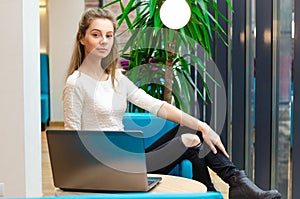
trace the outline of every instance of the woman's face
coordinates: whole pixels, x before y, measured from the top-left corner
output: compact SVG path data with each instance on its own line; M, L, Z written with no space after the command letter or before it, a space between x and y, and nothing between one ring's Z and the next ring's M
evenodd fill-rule
M85 50L85 54L86 56L90 54L92 52L93 55L99 56L99 58L104 58L110 53L114 40L114 30L113 23L108 19L97 18L92 21L84 36L80 41L82 45L84 45Z

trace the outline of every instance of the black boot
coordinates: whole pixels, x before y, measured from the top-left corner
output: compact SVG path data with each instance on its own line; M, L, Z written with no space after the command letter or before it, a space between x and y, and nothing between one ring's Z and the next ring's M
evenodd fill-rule
M276 190L263 191L252 182L246 175L244 171L237 171L229 180L230 189L229 190L229 199L279 199L281 198L281 194Z

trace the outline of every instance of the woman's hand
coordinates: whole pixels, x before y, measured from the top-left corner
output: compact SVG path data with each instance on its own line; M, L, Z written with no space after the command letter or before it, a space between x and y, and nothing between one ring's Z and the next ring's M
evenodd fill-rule
M202 122L201 128L200 130L202 133L202 135L204 142L208 144L208 145L211 149L214 154L218 153L216 147L218 147L223 154L227 157L229 157L228 153L227 153L223 144L221 140L219 135L208 125L206 123ZM203 125L205 126L203 128L202 124Z
M200 131L202 132L202 136L204 140L208 145L211 149L214 154L218 153L216 147L218 147L226 157L229 157L228 153L226 152L225 148L222 143L220 137L215 131L211 129L209 125L188 114L185 113L179 109L174 106L169 104L170 103L164 103L159 110L157 114L158 116L168 120L170 120L195 130ZM193 142L187 143L189 142L185 140L187 140L191 138L185 139L188 137L184 137L182 138L187 142L184 144L189 145L193 144L195 142ZM185 135L188 136L190 135Z

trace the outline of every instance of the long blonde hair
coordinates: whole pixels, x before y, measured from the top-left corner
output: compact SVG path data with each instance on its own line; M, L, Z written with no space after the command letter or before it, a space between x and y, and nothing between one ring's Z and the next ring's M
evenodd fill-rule
M100 9L88 8L82 15L81 19L79 23L79 27L77 33L74 47L67 75L68 78L73 72L79 68L83 61L86 55L85 54L84 47L81 43L80 40L85 36L86 32L90 25L93 20L99 18L103 19L107 19L111 21L113 25L114 29L114 36L113 34L114 40L113 45L111 50L107 57L103 58L101 64L102 68L105 69L106 73L111 75L112 84L114 85L115 74L118 64L119 58L117 45L116 36L115 35L117 26L116 23L115 17L109 9Z

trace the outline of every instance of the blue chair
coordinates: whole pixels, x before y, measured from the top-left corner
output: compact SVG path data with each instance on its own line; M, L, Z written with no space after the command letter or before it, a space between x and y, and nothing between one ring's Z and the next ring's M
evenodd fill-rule
M123 119L124 128L127 130L139 130L143 131L145 139L145 146L146 148L153 144L156 140L162 136L170 130L178 125L179 124L158 117L152 114L148 113L125 113ZM193 175L192 170L192 165L190 161L188 160L184 160L174 168L169 174L189 178L191 179Z
M146 193L142 192L144 193L122 193L102 194L82 195L57 196L46 197L26 198L29 199L223 199L223 197L221 193L217 192L194 193Z
M48 55L46 54L40 54L40 77L41 101L41 127L44 131L49 122L50 118L50 101L49 82L49 64Z

